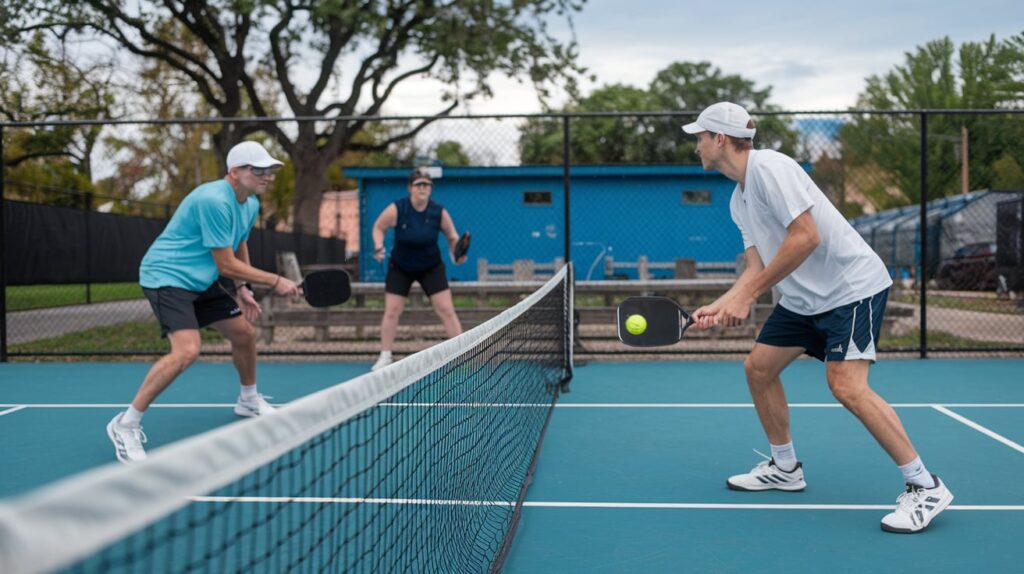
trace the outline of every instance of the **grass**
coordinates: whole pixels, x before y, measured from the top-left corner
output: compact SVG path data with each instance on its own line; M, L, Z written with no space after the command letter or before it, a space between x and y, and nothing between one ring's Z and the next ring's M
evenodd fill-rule
M87 289L85 284L66 284L62 285L42 285L10 286L5 289L7 312L82 304L87 303ZM89 288L91 301L95 303L113 301L139 299L143 297L142 288L136 283L93 283Z
M929 330L927 340L928 348L959 348L966 349L1003 348L1007 347L1008 343L998 342L980 341L962 338L947 332L934 330ZM888 336L882 339L879 344L882 349L903 348L920 348L920 329L914 329L899 337Z
M169 344L167 340L160 337L159 328L155 320L147 321L129 322L89 329L42 340L9 345L9 353L50 353L69 352L82 353L105 352L154 352L165 353L169 351ZM224 341L219 332L211 329L200 330L203 343L212 343Z
M968 295L960 296L928 294L927 301L929 307L938 307L959 310L1016 315L1021 315L1024 311L1017 301L987 297L973 297ZM920 299L917 292L893 292L893 300L898 302L919 305Z

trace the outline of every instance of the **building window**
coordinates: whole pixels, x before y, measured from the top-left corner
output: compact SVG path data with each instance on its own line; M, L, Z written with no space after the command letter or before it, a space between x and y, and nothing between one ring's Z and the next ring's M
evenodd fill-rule
M525 205L551 205L552 201L552 195L550 191L523 191L523 201Z
M683 205L711 205L711 190L683 190L681 200Z

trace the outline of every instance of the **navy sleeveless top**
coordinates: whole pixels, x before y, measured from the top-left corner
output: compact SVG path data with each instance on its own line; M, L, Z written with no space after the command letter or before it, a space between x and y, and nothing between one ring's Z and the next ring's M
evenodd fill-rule
M399 269L411 273L426 271L442 263L441 255L438 243L443 206L431 200L422 212L415 210L410 199L406 197L394 202L397 209L397 220L395 228L395 244L391 254L391 260Z

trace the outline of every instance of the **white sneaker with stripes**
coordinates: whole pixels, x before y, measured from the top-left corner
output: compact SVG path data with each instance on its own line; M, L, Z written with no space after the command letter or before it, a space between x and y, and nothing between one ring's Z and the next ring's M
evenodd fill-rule
M801 463L798 462L795 468L788 472L779 469L771 457L757 464L749 473L731 476L727 480L727 487L732 490L747 491L779 490L790 491L802 491L806 486Z
M907 489L897 499L897 507L893 512L882 518L881 529L888 532L901 533L914 533L924 531L936 516L950 505L953 499L953 495L941 480L933 474L932 477L935 482L935 487L928 489L918 485L907 484Z
M239 396L234 409L235 415L246 417L254 417L272 414L276 409L264 399L271 398L257 393L254 399L246 400Z
M115 448L115 453L118 460L125 463L138 462L146 459L146 453L142 445L147 442L147 438L140 425L123 426L120 422L121 412L108 423L106 428L107 433Z

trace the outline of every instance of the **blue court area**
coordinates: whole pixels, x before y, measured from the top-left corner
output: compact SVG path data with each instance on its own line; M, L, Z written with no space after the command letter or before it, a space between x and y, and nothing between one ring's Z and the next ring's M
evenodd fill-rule
M831 397L818 361L798 361L784 374L797 453L804 464L808 488L801 493L740 493L725 488L725 477L747 470L760 459L751 449L768 450L737 361L593 363L577 368L570 390L555 408L505 572L739 572L765 568L797 572L909 572L1018 571L1022 554L1018 540L1024 528L1024 494L1011 484L1024 470L1024 360L883 360L873 368L873 387L895 407L928 468L942 476L957 497L924 534L892 535L879 530L879 519L891 510L903 484L898 470L861 425ZM12 496L85 469L109 463L115 457L103 427L129 401L150 365L141 363L0 364L0 496ZM194 365L162 396L144 420L149 450L237 420L231 409L237 390L234 369L225 362ZM370 364L312 362L290 363L261 363L260 390L281 404L365 372Z

